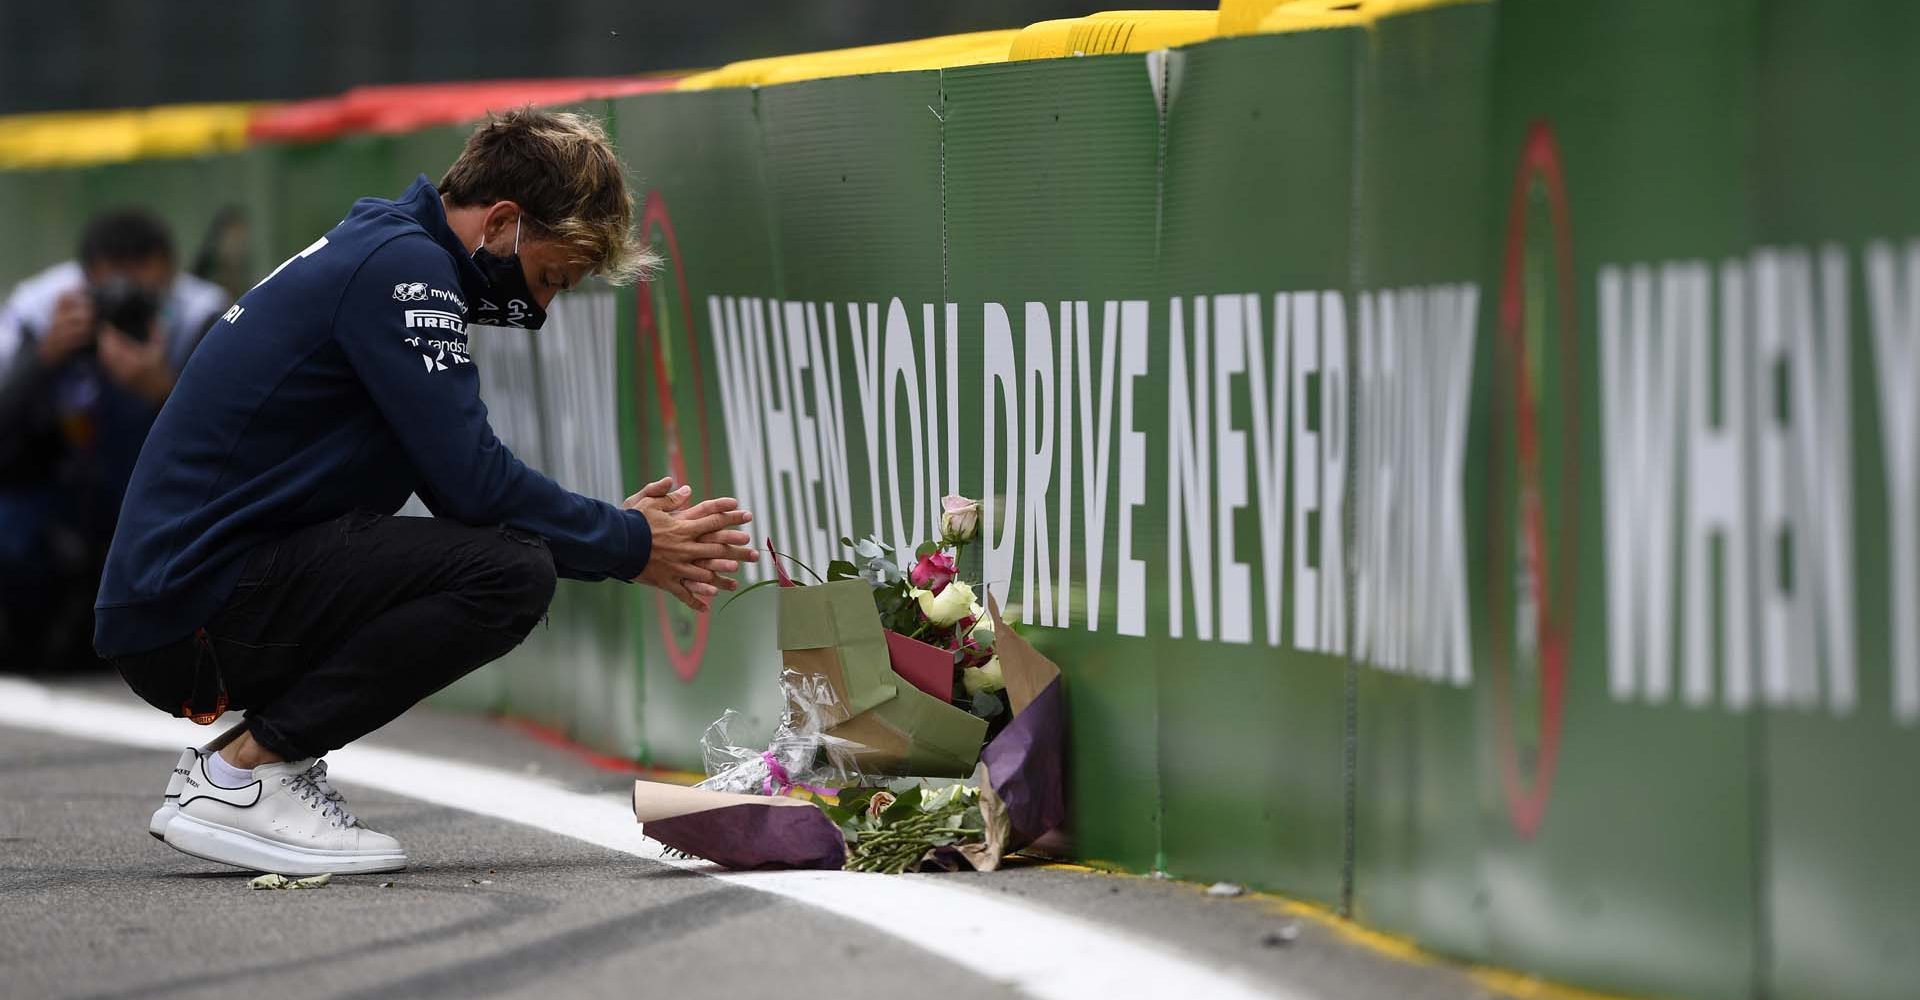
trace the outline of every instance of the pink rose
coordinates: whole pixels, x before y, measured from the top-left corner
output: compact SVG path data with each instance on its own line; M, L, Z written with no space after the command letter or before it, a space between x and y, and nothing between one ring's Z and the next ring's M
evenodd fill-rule
M963 544L974 539L977 532L981 509L979 502L957 494L943 497L941 503L941 519L943 539L952 544Z
M937 595L953 580L957 573L957 564L952 556L944 552L935 551L922 558L911 570L910 578L914 586Z

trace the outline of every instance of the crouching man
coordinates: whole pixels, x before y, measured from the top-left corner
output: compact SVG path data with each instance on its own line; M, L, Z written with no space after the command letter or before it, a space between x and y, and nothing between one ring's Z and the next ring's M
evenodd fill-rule
M436 690L514 648L544 615L558 577L644 581L702 610L756 554L739 526L751 519L730 497L691 504L688 489L661 480L616 506L569 492L517 460L491 431L468 350L468 323L538 329L551 299L593 274L630 280L652 262L635 240L623 169L600 128L580 116L523 109L481 125L437 187L423 175L397 200L361 199L340 224L268 275L212 326L159 415L136 464L109 553L96 607L95 645L142 698L158 709L209 724L224 711L245 709L245 720L203 748L184 751L149 832L183 853L240 867L290 874L392 871L407 864L401 844L360 824L328 781L322 756L379 728ZM436 517L393 516L416 493Z

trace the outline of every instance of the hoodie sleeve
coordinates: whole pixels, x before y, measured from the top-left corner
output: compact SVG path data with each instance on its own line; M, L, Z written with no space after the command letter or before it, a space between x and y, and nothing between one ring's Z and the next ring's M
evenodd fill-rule
M634 578L643 570L650 556L651 534L643 514L570 492L516 458L491 429L469 352L456 273L444 250L426 236L395 239L373 253L346 287L334 323L334 337L424 480L422 494L436 514L469 524L503 524L547 538L559 574L576 579Z

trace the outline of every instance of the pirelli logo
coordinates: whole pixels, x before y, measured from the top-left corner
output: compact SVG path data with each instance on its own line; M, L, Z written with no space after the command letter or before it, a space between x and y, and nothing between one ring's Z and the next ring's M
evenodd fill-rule
M418 328L444 330L459 333L464 333L464 319L458 314L441 310L423 309L406 309L405 314L405 327L410 328Z

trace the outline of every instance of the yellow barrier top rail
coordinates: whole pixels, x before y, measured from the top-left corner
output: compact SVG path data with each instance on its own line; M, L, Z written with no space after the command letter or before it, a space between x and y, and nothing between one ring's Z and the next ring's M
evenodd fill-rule
M1217 37L1370 26L1380 19L1430 8L1492 0L1222 0L1217 10L1109 10L1078 18L1042 21L1023 28L974 32L861 47L745 60L682 78L674 87L684 90L770 85L833 77L948 68L1022 60L1144 52L1193 44ZM152 157L206 155L249 146L249 124L261 104L172 104L151 108L0 116L0 169L74 167Z
M1263 33L1282 33L1344 27L1367 27L1383 19L1428 9L1470 3L1485 3L1493 0L1221 0L1218 12L1218 35L1229 36Z
M947 68L1010 61L1144 52L1193 44L1217 37L1370 25L1379 19L1428 8L1491 0L1222 0L1217 10L1121 10L1097 12L1084 17L1043 21L1018 29L977 32L902 42L745 60L683 78L677 89L693 90L770 85L839 76Z
M1037 22L1019 32L1006 57L1009 61L1151 51L1196 43L1218 35L1218 12L1203 10L1138 10L1098 12L1085 17Z
M794 54L742 61L682 79L677 89L699 90L729 87L770 85L825 77L946 68L1004 61L1008 48L1021 29L1012 29L969 33L829 51Z
M153 157L188 156L239 149L246 145L248 124L256 104L179 104L137 109L32 114L0 117L0 168L19 169L76 166Z

